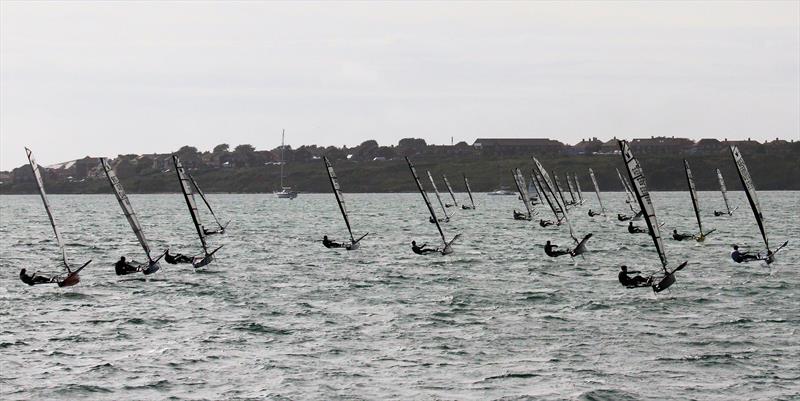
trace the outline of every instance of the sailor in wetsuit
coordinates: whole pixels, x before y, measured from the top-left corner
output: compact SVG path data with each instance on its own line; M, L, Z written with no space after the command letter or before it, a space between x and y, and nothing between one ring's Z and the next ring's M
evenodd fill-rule
M530 219L528 215L525 213L519 212L515 210L513 210L513 213L514 219L519 220L528 220Z
M626 221L631 219L632 218L626 215L618 213L617 217L619 221Z
M540 219L539 225L542 227L546 227L555 224L551 221Z
M758 256L746 251L740 253L738 245L733 245L733 250L731 253L731 259L737 263L747 262L757 260L760 258Z
M179 253L172 255L168 252L170 251L168 249L165 253L164 258L166 262L170 264L187 263L191 263L191 258L187 256L183 255Z
M327 235L324 235L322 242L325 247L328 248L340 248L344 246L340 243L335 242L328 239Z
M634 274L641 273L638 271L628 271L627 266L623 265L620 268L620 272L618 275L619 282L624 286L629 287L635 287L645 285L650 285L651 281L651 278L646 279L638 275L630 278L629 274Z
M425 248L427 244L424 244L420 246L417 246L416 242L412 240L412 250L414 253L422 255L430 253L437 252L437 250L428 248L429 249L425 249Z
M559 246L553 244L548 240L545 245L544 248L546 254L551 257L556 257L568 254L572 254L570 250L559 251L554 249L558 247Z
M688 239L693 238L694 236L690 234L679 234L676 229L674 229L672 235L673 239L678 241L682 241Z
M28 285L32 286L36 284L49 283L55 282L54 278L50 278L45 276L38 276L35 272L29 276L26 272L26 268L22 268L19 275L21 281Z
M637 226L635 226L634 227L633 222L629 222L628 231L628 232L632 234L639 233L645 233L646 231Z
M593 217L596 216L601 215L601 213L595 212L590 209L589 209L588 213L589 217Z
M725 214L726 214L726 212L722 212L718 211L715 210L714 212L714 216L717 217L721 216Z
M127 264L126 260L124 256L119 259L119 261L115 263L115 271L117 275L125 275L135 273L140 271L139 268L128 263Z

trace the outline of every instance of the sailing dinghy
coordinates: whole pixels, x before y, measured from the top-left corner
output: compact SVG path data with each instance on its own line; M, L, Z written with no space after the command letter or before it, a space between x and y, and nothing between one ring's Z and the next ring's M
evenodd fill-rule
M553 176L553 180L555 193L560 199L561 205L565 211L570 206L567 202L564 196L558 175L554 172ZM548 177L549 180L549 174Z
M722 195L726 208L726 212L718 211L714 210L714 215L718 217L723 215L726 213L730 216L732 216L732 213L739 207L737 206L733 209L730 208L729 202L727 194L727 190L725 182L722 174L718 168L716 171Z
M578 196L579 204L583 205L585 201L584 200L582 196L582 192L579 181L576 174L574 172L573 175L573 180L575 184L576 188L576 192Z
M146 275L154 273L161 268L158 262L165 254L166 252L153 259L150 246L145 236L136 214L118 178L108 162L106 158L100 158L101 165L109 181L116 199L120 205L122 210L138 241L143 249L148 260L147 264L139 264L138 269Z
M600 214L604 216L605 216L605 211L601 198L598 184L592 168L588 169L594 188L601 210Z
M42 200L57 242L61 255L61 261L67 274L63 276L56 275L49 278L49 281L43 277L37 277L35 272L26 283L30 285L45 284L56 284L60 287L66 287L75 285L80 282L79 272L87 266L93 260L90 260L77 268L73 268L70 264L67 257L65 245L56 225L45 190L40 170L32 154L31 150L26 147L25 150L38 187L39 193ZM40 278L43 280L36 280Z
M220 221L203 192L200 188L193 176L187 172L187 175L196 191L200 196L209 211L217 224L218 228L211 230L204 228L204 232L206 236L210 235L219 234L224 234L227 226L232 221L230 220L223 225Z
M568 217L568 212L564 206L559 203L559 198L553 194L553 183L550 178L549 175L540 162L533 156L535 167L541 179L539 183L545 194L550 193L554 200L554 206L552 203L550 207L555 207L561 211L561 215L568 227L571 238L575 241L576 244L574 248L570 250L568 254L572 257L583 254L587 251L586 244L593 234L591 233L587 234L583 239L579 240L576 236ZM558 214L554 208L554 213L558 218ZM554 257L561 256L562 255L557 255Z
M550 188L545 188L543 182L544 180L538 171L538 168L534 167L532 171L534 180L535 180L540 191L540 195L544 197L546 202L554 214L556 220L552 221L541 219L539 223L542 228L550 225L560 225L563 218L563 212L559 207L558 209L554 200L555 196Z
M434 222L440 234L443 244L441 249L436 250L443 255L453 254L452 244L462 235L461 234L457 234L448 242L436 216L435 211L427 195L422 186L416 170L414 166L408 157L405 157L406 160L416 184L421 194L430 214L430 220Z
M531 221L533 213L531 209L531 204L529 196L525 182L523 176L518 168L511 171L512 174L521 199L527 211L527 215L526 213L517 212L515 209L513 212L513 216L515 220L522 220Z
M763 260L769 265L775 261L775 254L782 249L788 244L788 240L773 251L769 249L770 247L764 224L764 218L762 213L754 184L744 160L737 146L731 144L730 149L734 161L743 187L745 191L766 248L764 252L759 252L757 260Z
M426 171L433 188L439 204L445 217L437 221L442 222L449 222L452 214L448 215L446 208L442 200L434 179L430 171ZM433 223L432 217L429 221Z
M452 187L447 178L443 173L442 177L444 182L453 201L453 204L445 204L446 207L458 207L459 205L453 192Z
M571 199L571 204L574 205L579 205L579 201L577 197L576 199L575 193L575 189L569 173L565 174Z
M351 242L343 247L348 250L355 250L359 248L359 242L370 233L367 233L356 239L354 237L349 219L345 201L342 194L338 180L330 160L325 156L322 157L332 186L333 192L347 228L350 236Z
M465 210L475 209L475 206L473 197L469 184L468 178L464 174L463 176L465 185L467 192L469 196L471 205L470 206L463 204L461 206L462 209Z
M177 155L173 155L173 160L176 172L178 177L182 192L198 235L203 251L203 256L196 256L192 258L192 264L194 268L202 267L211 263L214 259L214 255L222 246L219 247L210 252L207 244L205 231L200 221L197 207L188 175L185 170Z
M622 176L618 169L615 169L617 173L626 195L626 199L625 201L628 206L633 214L631 217L626 216L622 214L618 214L618 220L623 221L632 220L636 221L640 220L643 216L643 210L636 211L633 206L635 197L628 183Z
M688 161L684 158L684 164L687 180L688 185L693 207L698 225L699 229L699 234L695 235L694 238L697 242L703 242L708 235L715 231L715 228L709 231L704 233L703 229L701 216L699 202L693 177Z
M654 278L652 275L648 283L656 293L663 291L675 283L675 273L685 267L688 262L684 262L671 271L668 268L668 264L658 222L641 166L638 161L633 155L627 141L622 140L618 141L629 178L632 184L632 188L641 210L644 212L643 216L660 259L664 275L653 284Z

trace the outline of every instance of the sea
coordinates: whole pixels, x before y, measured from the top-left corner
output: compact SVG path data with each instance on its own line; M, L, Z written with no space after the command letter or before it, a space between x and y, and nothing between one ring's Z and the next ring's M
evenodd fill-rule
M208 237L209 247L223 246L212 264L202 269L164 263L156 275L115 276L113 265L121 256L140 261L146 258L113 195L51 195L49 199L72 264L91 261L75 287L27 286L17 278L20 267L43 274L61 273L59 251L39 196L0 196L0 400L700 400L800 400L800 192L758 192L771 247L790 240L773 264L732 262L729 255L733 244L752 250L764 249L761 235L744 193L730 192L733 216L714 217L712 211L725 207L719 192L699 192L704 228L717 230L702 243L671 240L670 231L696 233L698 229L688 192L653 192L670 268L688 260L671 289L657 295L649 288L626 289L616 280L620 264L647 275L661 271L659 258L648 234L630 234L615 213L631 213L622 193L602 193L609 217L587 217L588 209L599 210L595 194L585 192L586 203L569 211L576 237L593 233L584 256L548 258L542 248L548 239L565 248L573 245L567 225L542 228L535 222L513 220L512 211L525 207L517 197L476 194L476 210L447 209L455 213L442 227L447 240L460 233L452 255L415 255L409 247L412 240L437 248L443 242L419 194L345 194L355 236L369 233L356 251L323 248L322 235L346 241L348 233L333 194L301 194L295 200L277 199L273 194L208 194L209 200L222 221L232 220L225 234ZM129 195L153 250L198 255L201 245L181 194ZM535 205L536 219L553 217L548 208ZM211 228L214 221L201 202L201 221ZM458 193L458 202L468 202L466 194Z

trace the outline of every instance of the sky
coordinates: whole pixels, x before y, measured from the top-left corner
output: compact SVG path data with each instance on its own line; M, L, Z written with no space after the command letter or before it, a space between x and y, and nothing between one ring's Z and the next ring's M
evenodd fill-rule
M0 7L0 169L8 170L26 163L24 145L31 148L42 166L90 156L171 152L186 144L208 151L218 144L251 144L261 150L279 146L281 130L286 128L287 144L297 147L304 144L354 146L371 138L386 146L411 136L437 144L464 141L471 144L477 137L547 137L573 144L584 138L675 136L692 138L800 140L800 1L728 2L264 2L0 2Z

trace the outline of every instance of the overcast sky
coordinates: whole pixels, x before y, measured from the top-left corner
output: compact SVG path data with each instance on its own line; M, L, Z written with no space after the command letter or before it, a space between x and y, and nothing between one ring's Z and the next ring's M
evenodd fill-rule
M251 144L260 150L279 146L281 128L287 129L287 144L356 145L370 138L388 146L405 137L422 137L430 143L473 142L476 137L549 137L571 144L591 135L601 138L667 136L800 140L800 1L679 3L521 2L499 3L360 2L356 3L200 2L4 2L0 3L0 169L7 170L26 163L23 146L30 146L43 166L82 157L173 151L186 143L207 151L218 143Z

